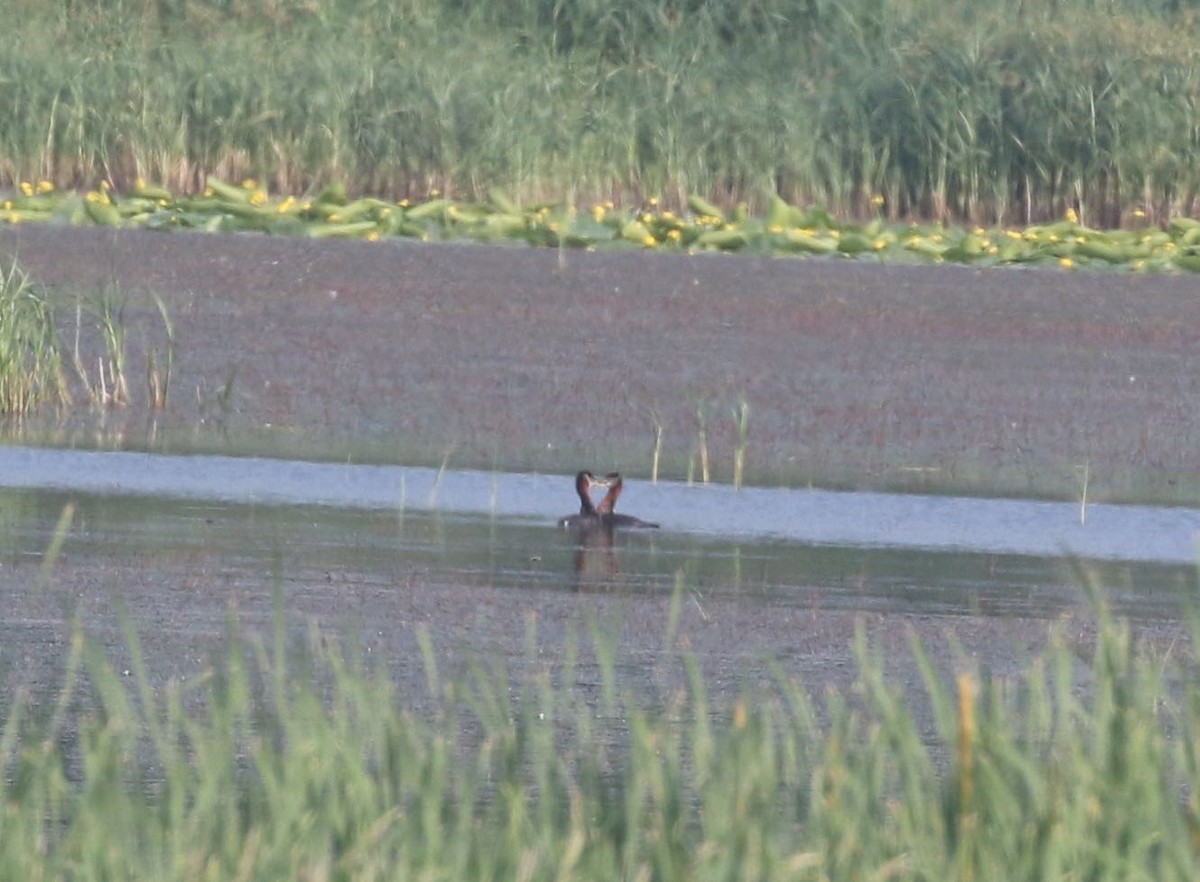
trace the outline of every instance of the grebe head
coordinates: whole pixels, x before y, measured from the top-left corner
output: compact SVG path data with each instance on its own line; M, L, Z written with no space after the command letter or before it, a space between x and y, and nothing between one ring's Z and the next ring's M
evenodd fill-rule
M608 490L597 508L597 512L602 515L612 513L623 487L623 479L619 472L611 472L598 482L603 486L607 486Z
M591 487L596 486L606 486L605 482L599 480L589 471L584 470L576 474L575 487L581 503L580 515L596 515L596 509L591 497Z

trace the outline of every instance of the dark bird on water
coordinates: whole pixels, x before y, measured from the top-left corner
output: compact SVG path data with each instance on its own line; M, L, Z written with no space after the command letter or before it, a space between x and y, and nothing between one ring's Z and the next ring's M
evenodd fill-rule
M658 524L647 522L629 515L617 514L614 509L623 488L623 477L617 472L610 473L602 479L598 479L589 471L578 472L575 481L575 488L580 500L580 514L563 517L559 522L560 526L582 530L604 529L610 530L616 527L633 528L658 528ZM599 505L594 504L591 495L591 489L597 486L607 487L607 491Z

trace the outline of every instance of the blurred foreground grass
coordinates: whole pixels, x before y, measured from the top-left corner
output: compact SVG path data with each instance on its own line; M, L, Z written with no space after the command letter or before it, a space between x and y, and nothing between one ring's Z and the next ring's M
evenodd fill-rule
M0 756L0 877L15 879L735 879L1194 879L1200 862L1200 690L1186 675L1191 649L1154 660L1136 651L1128 626L1111 618L1097 599L1098 636L1090 656L1056 636L1018 679L995 680L965 667L952 684L922 658L936 732L924 732L905 695L888 681L883 659L860 639L858 676L850 693L811 695L804 684L776 671L770 686L713 707L694 660L680 656L686 689L654 701L617 686L617 643L592 632L599 676L581 676L572 650L556 675L510 676L483 659L455 678L440 679L432 646L424 639L429 696L421 708L403 706L388 673L365 666L315 632L305 650L287 650L281 627L273 645L231 633L228 654L198 681L155 684L130 630L131 671L118 674L100 646L75 629L57 696L18 695L3 710Z

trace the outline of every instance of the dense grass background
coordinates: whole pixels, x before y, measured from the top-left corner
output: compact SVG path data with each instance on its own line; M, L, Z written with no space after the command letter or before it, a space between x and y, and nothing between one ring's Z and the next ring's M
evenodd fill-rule
M614 200L633 204L653 194L677 203L685 193L760 205L774 191L793 204L817 203L847 217L871 214L1012 223L1057 217L1073 205L1085 223L1114 226L1135 209L1155 220L1194 211L1200 168L1200 15L1180 0L1038 0L984 5L962 0L578 0L0 0L0 186L47 178L60 187L92 186L103 177L121 187L139 176L180 189L201 188L206 172L234 180L249 176L294 194L338 179L354 193L417 198L437 189L470 200L498 188L520 199Z

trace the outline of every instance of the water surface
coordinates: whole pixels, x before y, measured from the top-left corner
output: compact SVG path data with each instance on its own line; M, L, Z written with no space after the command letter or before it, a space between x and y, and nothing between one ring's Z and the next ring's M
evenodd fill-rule
M70 621L80 621L105 644L120 669L130 664L124 620L132 625L153 680L203 678L233 622L268 635L281 613L292 637L302 642L314 626L331 639L346 640L391 668L404 701L419 704L427 697L421 634L429 634L444 670L460 670L474 657L513 671L559 670L572 639L599 625L616 630L617 674L629 688L664 697L679 687L679 649L693 652L714 695L735 695L740 683L770 677L775 667L823 688L848 689L857 667L853 646L860 627L904 689L922 693L922 675L907 641L919 639L939 670L950 672L965 664L1015 676L1054 628L1062 628L1086 660L1093 613L1081 583L1100 585L1113 608L1159 638L1166 653L1187 634L1179 612L1195 605L1195 510L1089 505L1082 525L1078 506L1040 502L791 490L629 482L621 507L663 525L661 529L617 532L609 542L559 529L555 520L577 508L570 476L450 471L272 460L0 448L0 679L49 697L61 681ZM42 566L64 510L73 512L60 555L48 571ZM598 665L585 659L576 673L579 688L598 689Z
M621 501L621 509L662 525L664 533L865 548L962 552L1185 564L1197 561L1200 512L1192 508L1064 503L1028 500L756 488L629 481ZM435 512L504 518L531 525L550 525L577 506L569 476L303 462L275 459L14 448L0 449L0 487L75 491L103 495L141 495L242 504L317 505L354 509Z

